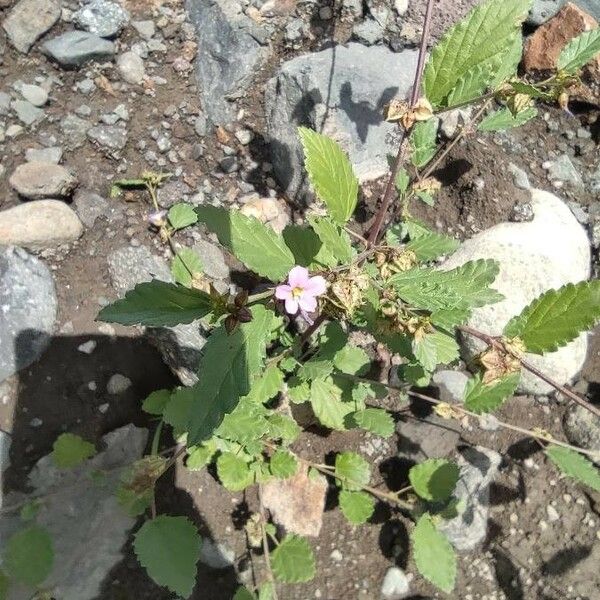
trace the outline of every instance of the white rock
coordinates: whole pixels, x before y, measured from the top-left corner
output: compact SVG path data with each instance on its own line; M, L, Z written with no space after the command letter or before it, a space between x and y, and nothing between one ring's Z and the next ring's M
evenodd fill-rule
M17 167L9 180L10 185L22 196L32 200L37 199L62 197L69 196L78 184L77 179L70 170L56 164L41 162L28 162Z
M499 224L477 235L463 244L456 253L445 262L442 268L448 270L459 266L468 261L484 258L498 260L500 272L492 286L506 297L501 302L475 309L468 325L489 334L499 335L508 321L542 293L550 289L588 279L590 272L590 249L587 235L566 204L553 194L539 190L531 190L531 204L535 217L531 222ZM587 335L585 333L571 343L555 352L544 356L526 355L529 361L562 384L568 383L580 370L585 360L587 351ZM528 373L524 373L521 381L520 392L532 394L545 394L551 391L551 387ZM482 349L482 344L470 336L463 339L463 349L467 355L471 356Z
M395 9L398 14L398 15L402 16L407 12L409 4L409 0L395 0L394 5Z
M403 570L397 567L390 567L387 571L382 584L381 591L382 597L386 600L400 600L406 596L410 590L410 582L412 578L411 576L406 574Z
M145 75L144 63L141 57L137 54L131 51L129 51L120 55L117 60L117 66L120 74L124 81L131 84L138 85L143 82Z
M450 370L442 370L437 372L433 376L433 381L439 388L441 401L449 403L458 403L462 402L466 385L468 381L469 377L462 372Z
M76 214L67 204L58 200L38 200L21 204L7 210L0 212L0 245L15 245L34 250L40 250L57 246L77 240L83 234L83 226Z
M133 26L143 39L148 40L154 36L155 32L155 25L154 21L150 20L142 20L140 21L132 21L131 25Z
M24 98L36 107L40 107L46 104L48 100L48 92L43 88L41 86L28 84L24 84L20 87L19 91Z
M115 373L117 374L112 375L107 384L106 388L108 393L112 395L117 395L125 392L131 387L132 383L130 379L119 373Z

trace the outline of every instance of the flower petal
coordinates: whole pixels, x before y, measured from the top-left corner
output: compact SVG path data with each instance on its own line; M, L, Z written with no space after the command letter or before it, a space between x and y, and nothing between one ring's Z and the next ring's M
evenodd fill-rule
M311 295L304 294L299 298L298 303L301 309L302 310L308 312L314 312L317 307L317 301L315 297Z
M304 289L309 281L309 274L308 270L304 267L298 266L294 266L290 271L288 277L288 281L289 285L293 288L300 288Z
M285 300L285 308L287 313L293 315L297 313L299 308L299 305L297 300L291 297L290 297Z
M277 286L275 290L275 296L277 299L284 300L292 296L292 287L286 284L282 284Z
M303 288L306 292L314 296L318 296L324 294L327 289L327 283L325 279L321 276L314 276L309 279L308 284Z

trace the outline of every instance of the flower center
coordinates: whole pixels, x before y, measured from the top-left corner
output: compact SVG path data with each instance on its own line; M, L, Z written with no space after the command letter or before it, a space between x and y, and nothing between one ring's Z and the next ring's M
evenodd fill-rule
M291 292L293 298L299 298L302 294L304 290L300 287L294 287Z

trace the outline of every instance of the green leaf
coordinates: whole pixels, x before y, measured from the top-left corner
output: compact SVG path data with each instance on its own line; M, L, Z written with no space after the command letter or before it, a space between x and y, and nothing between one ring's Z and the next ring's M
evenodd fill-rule
M370 359L366 352L361 348L354 346L346 346L336 353L334 358L333 363L336 368L344 373L354 375L363 375L369 371L371 363Z
M459 477L459 469L457 465L450 461L442 459L429 459L411 468L409 472L409 480L415 492L422 498L431 502L441 502L447 500L453 493Z
M160 390L157 390L151 393L144 401L142 405L142 409L149 414L158 416L162 416L164 410L171 398L171 390L164 389Z
M431 322L436 326L444 330L452 331L455 326L463 324L467 321L471 311L466 307L459 307L457 308L438 309L430 315Z
M406 249L412 251L416 254L418 261L428 262L436 259L443 255L447 255L453 253L460 245L459 241L451 237L433 232L427 232L427 233L415 239L413 239L406 245Z
M297 471L298 467L298 463L295 457L287 451L283 450L277 450L270 459L270 470L274 476L280 479L286 479L293 476Z
M410 177L406 169L402 168L398 171L395 181L395 186L397 191L399 195L405 194L408 189L410 182Z
M177 389L172 392L170 401L166 406L163 412L163 419L165 423L173 427L176 438L187 432L191 409L193 403L197 393L196 386L190 387L182 387Z
M427 580L446 593L450 593L454 588L457 570L457 561L455 553L447 538L437 530L429 514L424 514L419 519L411 534L414 559L418 570Z
M415 308L433 311L443 309L465 308L470 309L499 301L503 298L499 293L489 287L498 274L498 264L492 260L479 259L475 261L470 261L461 266L449 271L441 271L430 268L418 268L397 274L388 279L388 283L394 286L403 300Z
M366 523L374 512L375 504L373 497L367 493L362 491L355 491L341 490L339 497L339 504L342 512L349 522L355 525Z
M301 432L300 428L293 418L287 416L279 413L274 413L268 417L270 432L270 436L274 439L281 439L284 444L289 444L296 440Z
M207 205L195 208L200 221L206 225L208 229L217 235L221 244L225 246L243 263L252 271L275 282L284 280L295 263L294 255L286 245L282 237L271 228L252 216L247 216L236 210L228 211L224 209Z
M520 126L537 116L538 112L535 107L530 107L525 109L514 115L509 109L505 107L488 115L479 123L478 127L479 131L500 131Z
M291 402L295 404L300 404L309 400L311 392L309 382L300 380L299 378L294 376L288 382L288 395Z
M410 142L412 149L412 154L411 159L414 166L420 168L424 166L432 159L436 152L436 140L438 124L438 120L433 118L426 121L417 123L414 127L410 137Z
M333 266L342 263L346 263L352 260L353 255L351 243L348 234L337 225L330 219L326 217L319 217L311 216L308 220L321 241L323 245L323 250L334 258Z
M52 456L54 462L56 466L62 469L68 469L79 465L96 454L95 445L72 433L63 433L54 441Z
M600 54L600 29L597 28L590 31L585 32L571 40L563 49L559 57L557 65L558 69L570 74L574 74L581 68L597 55Z
M3 560L3 567L9 576L19 582L32 587L40 585L50 574L54 561L54 555L51 537L45 529L36 525L32 525L19 531L11 536L6 543Z
M356 491L361 490L363 486L368 484L370 479L370 467L368 462L361 456L354 452L344 452L337 454L335 462L335 475L340 478L343 488L352 491Z
M600 471L587 458L575 451L561 446L551 445L546 450L546 454L559 469L564 474L588 486L599 493L600 490Z
M256 600L256 596L252 593L245 587L240 587L236 592L232 600Z
M251 392L245 397L248 401L260 404L265 404L279 393L283 389L284 379L284 374L276 365L272 365L265 370L260 377L257 378L252 385Z
M432 372L438 364L448 364L459 358L459 346L454 338L444 333L436 332L424 335L418 339L413 339L413 351L416 359L426 370Z
M358 200L358 180L353 171L352 166L347 156L336 142L326 136L301 126L298 131L304 149L305 165L310 180L318 197L324 202L332 218L340 224L346 223L353 214Z
M171 207L168 212L168 219L172 227L176 230L182 229L194 224L198 221L198 217L192 205L185 203L178 203Z
M386 438L390 437L394 432L395 428L394 421L391 415L383 409L375 408L366 408L366 409L352 413L351 417L356 425L372 433L380 436Z
M600 319L600 281L596 280L574 284L568 284L556 290L549 290L537 298L507 324L503 334L509 337L519 337L524 343L529 352L540 354L554 351L575 339L581 332L592 328Z
M196 576L196 564L200 558L201 539L194 525L186 517L161 515L154 519L146 522L135 535L134 549L140 564L145 568L149 575L158 585L163 586L185 598L190 596L194 588Z
M273 600L274 596L274 583L267 581L262 584L259 591L259 595L258 600Z
M186 324L202 318L209 314L214 306L209 295L202 291L188 288L156 279L149 282L140 283L126 293L124 298L113 303L102 309L97 317L100 321L130 325L163 326L174 326L180 324Z
M200 376L199 382L193 386L194 396L189 425L189 444L196 444L211 437L215 429L219 426L225 415L234 409L240 398L251 392L252 384L264 361L267 341L270 335L274 314L261 305L256 305L252 307L252 322L240 325L233 334L228 334L224 327L218 328L210 337L204 348L199 370Z
M296 264L314 270L325 267L331 267L335 266L339 263L335 257L312 228L295 225L288 225L283 232L283 239L294 255Z
M269 430L268 422L265 417L265 410L263 406L243 399L235 408L231 413L225 415L221 424L214 433L222 438L237 442L243 445L247 444L254 440L258 440L264 436Z
M40 500L30 500L23 505L20 511L19 516L22 521L31 521L35 519L37 515L42 504ZM0 599L1 600L1 594Z
M120 477L120 484L116 491L117 502L131 516L138 516L144 513L151 505L154 498L154 487L157 480L165 471L167 459L157 455L147 455L122 470Z
M336 430L345 430L345 419L347 415L355 410L354 404L346 402L341 400L342 390L329 379L317 379L312 382L310 390L310 401L314 412L322 425Z
M325 379L333 370L333 361L328 359L321 359L317 356L312 358L302 365L298 371L298 377L303 380L308 382L317 379Z
M452 107L470 102L480 97L493 80L496 72L500 65L494 61L477 65L463 74L457 81L455 86L448 96L446 103L448 107Z
M479 414L491 412L501 406L505 400L513 395L520 381L520 373L512 373L495 382L488 384L484 384L480 375L478 375L469 380L465 389L464 402L466 408L474 413Z
M188 248L183 248L178 251L171 264L171 272L174 279L178 284L188 287L192 286L193 281L203 273L203 266L202 261L198 254L193 250Z
M210 463L216 452L216 444L211 440L208 441L199 446L193 446L188 449L188 456L185 463L187 468L192 471L201 470Z
M272 570L277 579L286 583L300 583L309 581L314 578L316 571L315 559L311 546L305 538L295 535L287 535L272 553L271 557L272 561Z
M425 95L434 107L450 104L450 97L455 103L460 95L458 91L452 95L456 88L470 91L469 97L478 86L480 93L494 83L496 74L507 60L512 64L514 60L516 38L521 36L520 25L528 15L531 5L531 0L487 0L469 13L466 18L450 29L440 42L434 47L425 69L423 86Z
M8 600L8 594L10 586L10 580L4 572L0 571L0 600Z
M523 39L522 35L516 35L512 45L507 51L502 60L500 65L495 74L491 82L489 87L495 90L499 88L501 84L517 75L519 65L523 55Z
M216 462L217 468L217 473L221 482L226 489L233 492L240 491L248 487L254 483L254 478L253 474L250 470L248 463L242 458L231 453L227 452L220 455Z

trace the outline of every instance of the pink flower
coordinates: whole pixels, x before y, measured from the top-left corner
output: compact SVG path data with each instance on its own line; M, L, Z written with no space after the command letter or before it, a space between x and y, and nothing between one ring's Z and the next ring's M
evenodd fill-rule
M299 312L307 319L306 313L314 312L317 307L317 297L325 293L327 288L327 281L321 276L310 277L308 271L305 267L297 266L289 271L288 280L288 284L282 284L276 287L275 294L276 298L285 301L285 311L293 316Z

